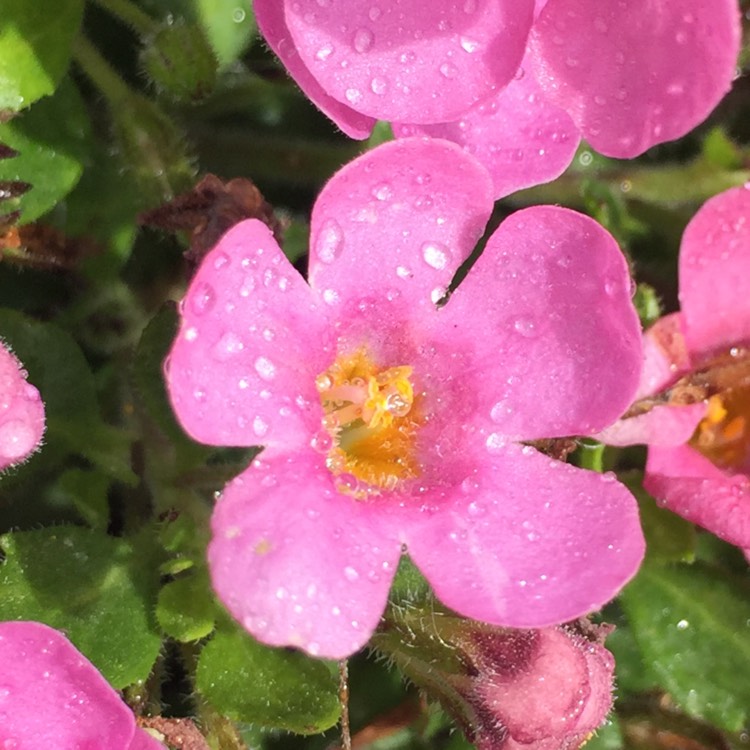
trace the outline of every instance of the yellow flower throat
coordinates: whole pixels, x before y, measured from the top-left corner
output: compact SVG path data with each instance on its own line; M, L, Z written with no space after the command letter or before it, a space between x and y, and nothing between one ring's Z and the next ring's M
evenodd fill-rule
M331 367L316 378L316 385L324 412L323 427L333 441L326 460L328 468L337 476L349 475L357 481L352 484L340 483L339 489L360 499L383 490L395 491L401 481L414 478L419 474L415 453L415 434L420 423L418 405L411 381L412 368L407 365L381 369L373 363L363 348L351 354L339 356Z

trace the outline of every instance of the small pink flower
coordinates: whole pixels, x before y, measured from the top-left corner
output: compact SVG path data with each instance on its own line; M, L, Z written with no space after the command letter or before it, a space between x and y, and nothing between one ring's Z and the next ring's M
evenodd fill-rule
M57 630L37 622L0 622L0 662L3 666L0 681L0 747L27 750L77 750L81 749L134 750L165 750L164 746L136 725L133 714L93 665Z
M350 137L366 138L377 119L392 122L397 136L424 134L453 140L480 159L493 175L495 197L558 177L570 163L582 136L603 155L632 158L656 144L678 138L700 123L728 90L733 78L740 45L740 14L736 0L628 0L408 0L254 0L254 10L263 35L308 97Z
M650 445L644 487L667 507L731 543L750 548L750 349L750 212L750 185L729 190L709 200L694 216L683 235L679 261L681 311L659 320L645 335L646 361L637 398L647 412L621 421L602 433L602 439L614 444L646 443Z
M341 658L364 645L378 623L402 549L406 548L446 605L474 619L515 627L540 627L568 620L606 603L635 572L644 550L634 499L613 477L586 472L546 457L521 441L595 432L612 422L631 401L641 362L640 336L625 261L611 236L591 219L561 207L538 207L519 212L505 220L447 304L439 304L449 283L480 237L493 206L490 175L455 144L437 140L405 138L369 152L338 172L321 192L312 214L309 286L290 264L264 225L251 219L234 227L206 257L181 304L182 326L165 367L172 403L185 428L196 439L216 445L266 445L264 453L223 491L214 513L209 559L214 588L231 613L256 637L269 644L298 646L313 654Z
M13 354L0 343L0 471L23 461L39 447L45 427L44 406L36 388L26 381L27 374Z

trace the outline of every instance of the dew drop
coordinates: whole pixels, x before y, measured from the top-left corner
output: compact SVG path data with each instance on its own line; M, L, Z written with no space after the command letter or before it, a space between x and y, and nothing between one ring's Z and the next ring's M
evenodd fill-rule
M371 80L370 87L373 93L377 95L382 95L385 93L387 86L387 82L382 78L376 77Z
M396 273L398 277L404 279L408 278L412 276L411 270L404 266L398 266L396 269Z
M347 566L344 570L344 575L347 580L351 582L358 580L359 574L357 570L351 566Z
M501 452L505 444L502 436L498 433L491 433L487 438L485 444L487 451L491 454L496 454Z
M381 9L377 6L372 6L368 12L368 16L371 21L377 21L380 17L382 13Z
M393 193L392 187L390 183L386 182L382 182L377 185L373 188L372 193L375 198L380 201L387 201L392 197Z
M232 332L228 332L223 335L214 348L214 352L218 360L224 361L240 353L244 349L244 345L240 337L236 334Z
M344 246L344 234L338 222L334 219L327 219L322 225L317 236L315 246L317 255L321 262L331 264L336 258L340 256Z
M333 46L326 44L317 50L316 54L316 58L321 61L325 61L332 54L334 50Z
M222 252L218 252L214 257L214 261L213 265L216 270L219 270L229 265L230 261L229 257L226 253Z
M267 423L259 416L256 416L253 421L253 431L257 437L261 437L265 436L268 431L269 427Z
M451 79L455 77L458 73L458 69L454 63L446 62L441 64L439 68L441 75L447 79Z
M425 242L421 249L423 258L429 266L437 270L443 270L447 266L450 256L450 252L446 246L441 243L435 242Z
M206 283L201 283L190 296L190 307L196 315L202 315L206 313L212 308L215 303L216 296L213 287Z
M275 377L276 373L275 365L267 358L262 356L257 358L254 364L255 370L262 379L269 381Z
M364 53L370 50L374 42L374 35L372 31L366 28L360 28L355 32L352 43L356 52L360 53Z
M329 452L333 445L333 440L330 434L325 430L320 430L315 434L311 440L311 447L318 452L324 454Z
M360 90L356 88L348 88L345 92L345 96L348 102L352 104L356 104L362 100L362 94Z
M514 330L521 335L527 338L531 338L537 335L536 323L532 320L527 318L519 318L514 323Z

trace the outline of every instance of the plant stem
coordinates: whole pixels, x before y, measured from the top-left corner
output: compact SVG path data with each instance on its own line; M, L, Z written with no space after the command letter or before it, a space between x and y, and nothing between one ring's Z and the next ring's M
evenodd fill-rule
M128 0L93 0L97 3L105 10L119 19L132 28L140 37L145 37L155 32L158 25L156 21L138 7Z
M341 706L341 746L342 750L352 750L352 744L349 720L349 695L348 672L348 663L346 659L339 660L339 698Z
M79 35L73 43L73 57L82 70L91 80L104 96L112 107L122 106L130 100L132 93L128 86L96 49L83 35Z

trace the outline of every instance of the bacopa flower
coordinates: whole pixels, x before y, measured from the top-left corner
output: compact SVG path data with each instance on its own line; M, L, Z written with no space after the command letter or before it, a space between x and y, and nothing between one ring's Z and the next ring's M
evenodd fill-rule
M195 439L218 445L265 445L265 450L248 469L226 487L216 507L208 556L214 588L231 613L260 640L330 657L344 656L363 646L378 623L403 546L426 576L443 602L464 615L498 624L535 627L567 620L605 603L636 570L644 548L633 498L613 477L589 473L546 457L521 441L597 431L615 419L632 399L641 363L640 336L625 262L611 236L588 217L555 206L516 212L491 236L485 251L447 303L438 305L454 273L474 247L492 210L491 179L477 161L447 141L409 139L391 142L360 157L332 178L313 207L309 286L288 262L265 225L252 219L235 226L206 257L181 304L182 324L165 368L172 403L185 428Z
M38 448L43 434L45 425L44 406L39 393L35 387L27 382L27 374L15 356L0 341L0 471L23 461Z
M21 750L73 750L106 748L110 750L165 750L164 746L136 725L134 715L98 671L73 645L62 633L41 623L16 621L0 623L0 664L4 665L0 685L0 747Z
M737 0L628 0L369 0L254 0L253 6L261 32L307 96L350 137L366 138L377 119L392 122L396 136L427 135L453 140L478 157L493 174L495 197L558 177L571 161L582 136L603 155L632 158L655 144L680 137L700 123L730 87L739 50L740 22Z
M746 186L729 190L709 200L695 215L684 232L679 259L679 280L680 312L665 316L646 332L646 360L637 402L627 418L602 433L602 439L615 444L645 443L650 445L643 486L667 507L731 543L750 549L750 348L750 188Z

